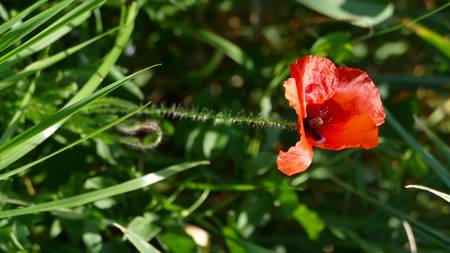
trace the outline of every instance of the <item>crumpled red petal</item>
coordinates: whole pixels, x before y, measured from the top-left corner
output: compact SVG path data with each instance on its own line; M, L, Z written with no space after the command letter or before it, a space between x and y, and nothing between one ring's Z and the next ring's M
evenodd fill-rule
M326 149L336 150L340 150L346 148L360 148L369 149L374 147L378 145L378 128L375 124L373 120L367 115L355 115L347 121L339 123L333 124L332 128L328 128L328 130L320 133L325 140L323 143L314 143L314 147L315 146Z
M381 104L380 93L373 82L366 72L358 69L346 67L338 67L339 75L339 80L335 88L336 91L332 99L338 103L342 108L345 111L351 116L364 114L369 116L377 126L383 124L385 119L385 115L382 103Z
M294 78L290 78L285 81L283 85L285 89L285 97L288 101L290 106L294 109L299 117L300 118L302 118L302 112L301 105L299 100L297 88L296 83Z
M336 66L329 60L327 58L315 56L305 56L290 65L291 75L296 81L299 100L302 107L302 113L303 117L307 117L306 109L306 105L311 104L320 104L333 96L334 94L338 76L338 72Z
M278 169L283 173L289 176L298 173L305 171L310 165L312 161L313 153L312 145L309 142L306 137L301 137L301 140L297 142L295 146L291 147L287 152L280 151L277 157L276 162Z

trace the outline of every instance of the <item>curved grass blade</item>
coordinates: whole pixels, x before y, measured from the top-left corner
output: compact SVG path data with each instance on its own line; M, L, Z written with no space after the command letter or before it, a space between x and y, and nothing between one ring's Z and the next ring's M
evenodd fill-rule
M192 37L209 45L220 50L237 63L243 65L247 69L251 70L253 68L254 64L251 58L244 53L239 47L230 41L214 33L204 29L196 28L192 28L182 24L178 23L165 21L163 24L173 29L178 29L182 31L186 35Z
M54 16L61 11L70 4L74 0L64 0L48 9L33 17L29 19L14 29L0 36L0 52L2 52L25 36L32 32L38 27ZM2 60L7 58L6 56L12 54L17 48L14 49L5 54L0 57L0 64L5 61Z
M92 138L107 130L125 120L145 108L149 103L136 109L121 117L96 130L89 134L54 152L50 154L32 162L11 170L0 175L0 181L8 178L19 173L21 173L40 163L65 151L77 145L82 143L87 140Z
M1 25L0 26L0 35L1 35L20 21L42 5L48 1L46 0L40 0L35 3L8 20Z
M432 170L438 177L440 179L444 182L446 186L450 188L450 177L449 173L441 163L433 156L419 145L410 134L406 132L406 131L388 110L385 108L386 117L388 121L393 128L403 139L407 143L417 152L419 153L428 165Z
M113 225L119 229L124 235L134 246L140 253L162 253L154 247L149 243L143 239L138 235L132 231L128 229L117 223L113 223Z
M35 214L37 213L51 211L63 208L73 208L102 199L122 194L143 188L163 180L183 171L197 166L209 164L209 161L198 161L194 162L188 162L175 165L166 168L152 173L147 174L141 177L134 179L99 190L86 193L71 197L65 198L60 200L52 201L27 207L9 210L0 211L0 219L3 218L13 217L28 214Z
M0 170L3 169L26 154L36 146L47 138L52 134L71 116L98 98L104 96L122 85L127 81L148 70L159 65L155 65L137 72L111 84L84 98L62 109L52 116L17 136L0 146Z
M450 195L436 190L425 186L419 185L406 185L405 188L413 188L427 191L439 197L440 197L450 203Z

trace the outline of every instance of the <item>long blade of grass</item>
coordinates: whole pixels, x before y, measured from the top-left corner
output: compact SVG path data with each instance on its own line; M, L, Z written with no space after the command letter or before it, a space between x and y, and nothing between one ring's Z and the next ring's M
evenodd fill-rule
M422 130L436 147L443 156L447 159L447 163L450 168L450 147L433 132L427 125L425 121L416 117L415 118L415 122L418 127Z
M436 190L425 186L419 185L406 185L405 188L413 188L427 191L439 197L440 197L450 203L450 195Z
M91 133L75 141L52 153L34 161L9 171L0 175L0 181L8 178L22 172L26 171L32 167L38 164L43 162L48 159L57 155L82 143L87 140L92 138L98 135L114 126L127 119L138 112L145 108L149 103L138 108L119 118L111 122L104 126L99 128Z
M30 44L27 48L18 52L14 55L13 55L8 59L6 65L10 66L33 54L42 50L53 44L53 43L67 34L73 30L80 25L86 22L87 19L91 16L91 12L87 12L78 16L73 19L67 24L56 29L54 31Z
M137 3L133 2L128 9L123 8L124 11L128 11L125 21L124 28L118 34L116 40L115 45L107 55L102 63L92 76L83 87L63 108L71 108L74 112L64 111L65 115L61 114L51 117L53 124L49 124L49 120L45 120L45 124L38 124L39 128L35 127L14 138L8 142L0 146L0 170L4 168L20 158L32 150L50 136L67 120L69 116L82 108L81 103L88 104L86 99L93 101L90 95L99 85L115 63L121 54L132 33L134 26L134 20L138 11ZM114 83L95 93L96 98L101 97L103 92L110 92L112 87L117 88L130 78L142 72L140 71L121 80ZM74 108L70 107L72 105L78 105Z
M393 128L403 139L407 143L417 152L419 153L428 165L432 170L438 177L440 179L444 182L446 186L450 188L450 177L449 173L441 163L433 156L426 150L419 145L414 139L401 125L389 111L385 108L387 119L390 124Z
M56 131L68 118L98 98L104 96L122 85L127 81L148 70L159 65L155 65L129 75L125 78L115 82L82 99L81 99L62 109L55 114L5 143L0 146L0 170L3 169L26 154Z
M48 1L46 0L41 0L39 1L38 1L8 20L2 24L0 26L0 36L13 26L31 13Z
M113 223L113 225L119 229L124 235L134 246L140 253L162 253L154 247L149 243L143 239L138 235L132 231L128 229L117 223Z
M11 57L28 48L32 45L51 35L53 33L66 25L75 19L87 14L93 9L103 4L105 0L89 0L83 2L53 23L48 27L36 35L19 46L8 52L0 57L0 65L6 61ZM1 46L0 49L1 52Z
M106 36L111 34L117 31L121 27L116 27L101 34L79 44L60 52L40 60L35 61L27 66L21 71L16 74L5 79L0 82L0 90L4 89L14 84L18 81L36 72L44 69L51 66L81 50Z
M99 190L86 193L71 197L65 198L60 200L52 201L27 207L9 210L0 211L0 218L5 218L18 216L28 214L33 214L65 208L73 208L102 199L122 194L143 188L163 180L183 171L197 166L210 164L208 161L197 161L195 162L187 162L171 166L156 172L150 173L138 178L134 179Z
M12 30L0 36L0 52L2 52L25 36L33 31L38 27L54 16L61 11L70 4L74 0L64 0L48 9L31 18L23 23ZM0 63L2 62L1 58L2 59L6 58L6 55L10 55L16 49L13 49L0 57Z
M415 23L410 20L406 19L407 20L403 20L403 24L408 28L415 32L418 36L429 43L433 46L448 58L450 59L450 39L447 38L429 29L428 28L417 23Z

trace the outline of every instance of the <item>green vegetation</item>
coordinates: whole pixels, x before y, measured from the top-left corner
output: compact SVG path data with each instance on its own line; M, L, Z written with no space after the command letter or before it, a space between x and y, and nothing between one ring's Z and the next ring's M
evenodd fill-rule
M265 1L211 0L64 0L10 1L0 1L0 252L119 252L201 252L257 253L314 252L393 252L445 253L450 251L450 142L450 2L439 0L414 1L300 0ZM289 64L299 57L312 54L331 58L336 64L360 68L368 72L380 89L388 120L380 129L380 146L370 150L351 149L340 151L315 149L313 165L304 173L289 178L278 171L274 163L279 149L285 150L298 140L295 128L296 115L284 97L282 83L289 75Z

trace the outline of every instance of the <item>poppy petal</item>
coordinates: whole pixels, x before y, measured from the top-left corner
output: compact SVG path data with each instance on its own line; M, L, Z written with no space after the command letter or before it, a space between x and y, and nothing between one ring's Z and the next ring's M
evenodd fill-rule
M333 124L328 127L327 131L320 132L321 137L323 138L323 143L315 142L314 145L321 148L335 150L340 150L346 148L360 148L369 149L378 145L378 128L372 119L367 115L357 115L352 117L347 121Z
M305 171L310 165L312 161L313 153L312 146L306 138L302 137L300 141L297 142L295 146L291 147L287 152L280 151L277 157L276 162L278 169L283 173L289 176L298 173Z
M288 101L290 106L295 110L297 114L300 118L302 117L301 106L299 99L298 94L296 83L294 78L290 78L285 81L283 85L285 89L285 97Z
M336 66L327 58L315 56L305 56L290 65L291 76L296 79L298 94L302 107L302 113L303 117L307 117L306 110L306 106L309 104L318 104L322 103L333 96L334 94L337 81L338 72Z
M342 108L345 111L350 115L359 115L364 114L369 116L377 126L378 126L384 123L385 115L380 97L380 93L371 79L366 72L358 69L346 67L338 67L339 75L339 80L336 88L336 92L332 99L338 103Z

